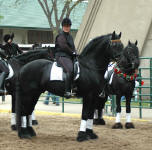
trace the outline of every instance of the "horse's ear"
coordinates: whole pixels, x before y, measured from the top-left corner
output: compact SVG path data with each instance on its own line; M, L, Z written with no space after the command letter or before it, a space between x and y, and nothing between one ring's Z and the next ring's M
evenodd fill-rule
M130 39L128 42L128 45L131 45Z
M137 46L138 42L136 39L135 45Z
M115 39L115 31L113 31L112 35L112 39Z
M121 38L121 33L120 31L119 38Z

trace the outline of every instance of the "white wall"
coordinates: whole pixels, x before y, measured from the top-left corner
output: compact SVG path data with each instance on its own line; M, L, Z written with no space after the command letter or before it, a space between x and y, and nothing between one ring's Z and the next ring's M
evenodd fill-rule
M82 45L84 46L83 47L87 44L89 40L94 38L94 37L110 33L114 31L115 30L118 34L121 30L122 34L122 42L126 45L129 39L133 42L138 39L138 44L140 52L141 52L145 42L145 40L149 31L152 19L152 0L98 0L94 1L90 0L89 2L91 6L89 4L89 9L87 9L86 13L77 35L76 38L75 42L76 46L80 47L81 43L86 43ZM84 42L81 38L85 29L88 24L91 25L88 29L89 29L87 37ZM91 15L95 18L93 22L92 24L92 21L89 16ZM92 8L95 7L99 10L97 12L95 11L90 11L94 9ZM98 2L99 5L93 5ZM88 22L89 18L91 20Z

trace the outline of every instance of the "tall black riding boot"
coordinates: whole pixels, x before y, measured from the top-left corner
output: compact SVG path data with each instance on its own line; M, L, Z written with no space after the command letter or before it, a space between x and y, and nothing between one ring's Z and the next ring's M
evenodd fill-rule
M103 89L101 93L99 95L100 98L105 98L105 90Z
M106 82L108 81L106 81L101 93L100 92L99 97L104 98L105 98L106 95L105 90L106 87L108 83Z
M7 93L4 89L4 84L5 78L6 78L8 74L4 72L3 71L0 75L0 95L5 95Z
M71 96L71 79L69 73L66 73L65 86L65 92L64 97L66 98L70 98Z

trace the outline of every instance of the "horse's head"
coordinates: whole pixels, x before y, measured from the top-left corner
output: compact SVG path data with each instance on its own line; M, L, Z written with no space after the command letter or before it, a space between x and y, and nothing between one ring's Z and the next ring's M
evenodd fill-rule
M140 63L139 56L139 51L137 45L137 41L134 43L130 43L132 42L128 41L128 45L124 48L121 58L118 64L118 66L119 66L125 70L130 72L131 70L134 71L137 69L138 69Z
M109 43L110 48L109 55L110 55L110 59L115 60L113 61L117 61L121 55L123 49L123 45L120 39L121 37L121 32L118 34L115 33L115 31L111 34L110 39L110 45Z

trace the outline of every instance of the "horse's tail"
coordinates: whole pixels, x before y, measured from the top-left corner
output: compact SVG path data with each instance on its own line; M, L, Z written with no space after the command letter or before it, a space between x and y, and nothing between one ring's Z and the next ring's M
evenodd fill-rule
M22 110L21 101L21 90L19 82L17 80L16 85L16 119L17 123L18 137L19 135L19 134L21 130L21 108Z

